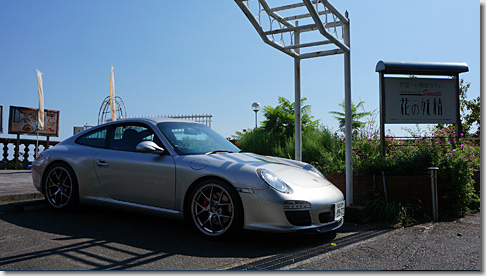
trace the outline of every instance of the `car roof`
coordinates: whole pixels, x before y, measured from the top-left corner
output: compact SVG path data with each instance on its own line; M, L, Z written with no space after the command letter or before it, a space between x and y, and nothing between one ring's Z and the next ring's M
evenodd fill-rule
M147 122L151 123L156 124L163 122L175 122L190 123L194 123L199 124L198 122L187 120L173 118L163 117L140 117L138 118L131 118L119 119L115 121L109 123L114 123L133 122Z
M141 117L139 118L129 118L119 119L115 121L108 122L94 126L84 131L78 133L66 139L67 140L76 139L80 136L84 135L92 131L96 131L96 129L100 129L104 127L116 124L125 123L143 123L155 125L159 123L166 122L178 122L183 123L194 124L205 125L194 121L173 118L163 117Z

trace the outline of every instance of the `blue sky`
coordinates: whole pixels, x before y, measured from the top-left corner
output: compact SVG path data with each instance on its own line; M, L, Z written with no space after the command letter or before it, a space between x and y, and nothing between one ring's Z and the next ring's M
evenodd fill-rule
M61 110L60 137L51 140L62 140L72 135L73 127L97 123L98 112L104 98L109 95L110 65L115 67L116 95L123 99L129 116L195 114L213 114L213 129L226 137L254 125L254 115L250 105L255 101L275 107L279 95L294 101L293 59L264 43L233 0L194 1L132 0L38 1L20 0L0 0L0 105L4 106L2 137L14 137L8 134L8 105L38 107L36 69L43 71L45 109ZM378 109L378 75L375 71L377 61L466 62L470 71L460 77L470 84L469 99L480 96L480 2L469 0L416 0L402 1L374 0L370 1L334 0L332 4L343 13L347 10L351 21L351 40L352 98L354 102L365 101L366 111ZM302 61L302 95L312 107L312 114L324 125L337 131L338 123L328 112L340 110L338 105L344 98L344 55L336 55ZM399 135L401 126L386 125Z

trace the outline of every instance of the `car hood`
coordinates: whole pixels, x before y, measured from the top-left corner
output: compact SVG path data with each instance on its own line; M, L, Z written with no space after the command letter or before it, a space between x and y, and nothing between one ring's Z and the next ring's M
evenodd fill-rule
M206 155L197 161L207 163L209 167L215 165L219 167L225 163L224 167L230 170L237 168L232 172L236 175L241 175L237 178L244 178L248 179L248 174L254 174L256 177L256 168L266 169L274 173L290 186L297 186L305 188L317 188L327 186L331 184L328 180L313 172L308 170L310 166L306 163L282 158L261 155L250 153L219 153Z

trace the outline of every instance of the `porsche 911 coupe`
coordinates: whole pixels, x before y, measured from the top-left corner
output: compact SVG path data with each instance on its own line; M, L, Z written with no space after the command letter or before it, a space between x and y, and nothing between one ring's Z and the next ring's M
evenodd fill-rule
M33 185L43 194L51 207L59 209L68 209L80 203L117 207L141 211L151 211L186 220L199 232L210 238L222 238L232 236L242 229L279 232L316 231L322 233L336 230L343 225L345 205L343 194L312 165L288 159L259 155L242 151L207 126L187 121L165 118L139 118L118 120L94 127L77 134L38 155L32 166Z

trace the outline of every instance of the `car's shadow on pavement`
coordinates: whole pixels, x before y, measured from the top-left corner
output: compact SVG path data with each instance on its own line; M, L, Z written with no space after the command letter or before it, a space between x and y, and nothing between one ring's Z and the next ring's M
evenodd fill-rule
M234 267L222 265L221 269L254 269L256 265L263 269L273 269L279 267L274 263L286 264L344 247L380 234L370 231L369 227L346 223L338 232L338 239L336 233L314 234L280 234L251 231L243 231L233 238L225 240L210 240L198 233L183 221L162 217L158 215L144 214L116 209L87 206L82 206L70 211L60 211L49 207L43 202L43 207L32 211L10 212L7 204L0 205L0 220L36 233L39 238L27 237L18 237L33 244L32 250L24 250L17 254L0 254L0 267L8 267L17 263L61 254L96 270L140 268L144 265L151 267L164 259L168 260L175 255L186 256L190 258L203 258L226 259L238 263ZM127 259L119 260L118 255L132 256ZM267 259L272 261L261 264L258 259ZM105 256L99 252L108 251L111 256ZM42 246L42 240L48 241L49 246ZM282 263L282 256L287 261ZM238 264L244 260L246 264Z
M154 215L137 213L107 208L101 208L89 206L80 206L74 210L68 211L58 211L48 207L38 210L28 212L12 213L4 211L0 215L0 219L19 226L49 233L65 236L65 239L83 239L87 238L100 241L108 241L159 252L161 251L177 254L212 257L254 257L326 243L332 241L335 235L329 234L321 234L317 235L309 234L273 234L254 231L243 231L235 237L227 240L210 240L197 233L186 222ZM5 209L7 205L0 205L0 209Z

